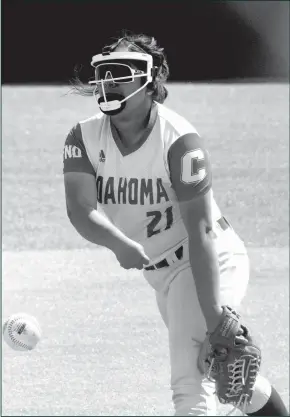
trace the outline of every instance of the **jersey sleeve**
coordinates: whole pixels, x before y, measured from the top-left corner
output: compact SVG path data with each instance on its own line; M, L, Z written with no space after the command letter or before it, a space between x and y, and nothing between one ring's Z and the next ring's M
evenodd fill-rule
M96 173L88 157L86 149L83 141L81 129L79 122L77 125L73 127L67 136L64 146L63 153L63 173L74 172L80 172L87 173L91 174L95 176Z
M206 194L211 189L212 181L212 175L208 151L205 148L204 140L196 133L188 133L178 138L170 147L168 153L168 162L170 175L172 186L179 201L187 201L193 199L198 196Z

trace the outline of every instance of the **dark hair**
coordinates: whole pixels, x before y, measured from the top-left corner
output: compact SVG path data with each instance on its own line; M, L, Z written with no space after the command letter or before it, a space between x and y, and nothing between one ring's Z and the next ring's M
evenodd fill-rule
M155 75L152 82L146 87L152 91L152 99L160 103L164 102L168 95L168 91L164 85L169 75L169 67L164 53L164 49L158 46L155 38L144 34L135 34L125 31L124 30L119 38L115 38L113 43L106 46L106 50L113 51L120 45L124 45L131 51L138 52L142 51L152 56L153 60L153 69L155 66ZM75 93L87 96L91 96L96 86L87 86L82 83L79 77L78 69L75 69L75 77L71 82L73 90Z

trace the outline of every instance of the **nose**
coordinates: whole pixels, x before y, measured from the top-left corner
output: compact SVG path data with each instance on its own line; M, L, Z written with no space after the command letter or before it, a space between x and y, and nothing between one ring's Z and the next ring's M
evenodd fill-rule
M113 80L113 76L111 72L109 71L107 71L105 77L105 81L104 85L105 89L111 88L116 86Z
M109 81L108 81L104 83L104 86L105 90L112 88L115 88L116 87L116 83L113 82L113 80Z
M100 84L98 87L98 93L102 95L103 95L103 90L104 87L104 92L107 94L111 92L112 92L113 89L114 91L117 86L113 81L109 81L111 82L107 82L103 84L103 88L102 87Z

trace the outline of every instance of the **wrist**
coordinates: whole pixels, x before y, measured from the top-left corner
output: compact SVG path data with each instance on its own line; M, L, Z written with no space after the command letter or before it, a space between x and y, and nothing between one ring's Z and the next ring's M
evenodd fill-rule
M119 230L115 232L117 233L112 234L110 239L109 240L107 248L108 247L116 256L126 245L126 247L130 245L131 239L129 238L120 231Z
M222 314L223 314L223 310L222 306L214 306L206 312L204 314L205 319L207 327L207 331L210 333L212 333L216 328L220 322Z

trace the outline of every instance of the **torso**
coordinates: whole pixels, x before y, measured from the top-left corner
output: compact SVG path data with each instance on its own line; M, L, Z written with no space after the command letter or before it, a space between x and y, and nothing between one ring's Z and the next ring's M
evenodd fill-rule
M149 133L143 142L139 142L134 149L126 152L113 136L109 117L101 114L87 120L80 122L82 137L89 159L96 173L96 182L99 204L108 218L129 237L137 241L143 245L146 252L151 259L161 259L171 250L187 239L187 233L180 214L178 201L171 185L170 176L167 160L167 153L172 143L182 135L197 131L186 120L162 105L158 104L156 117ZM214 223L222 216L212 194L212 214Z

